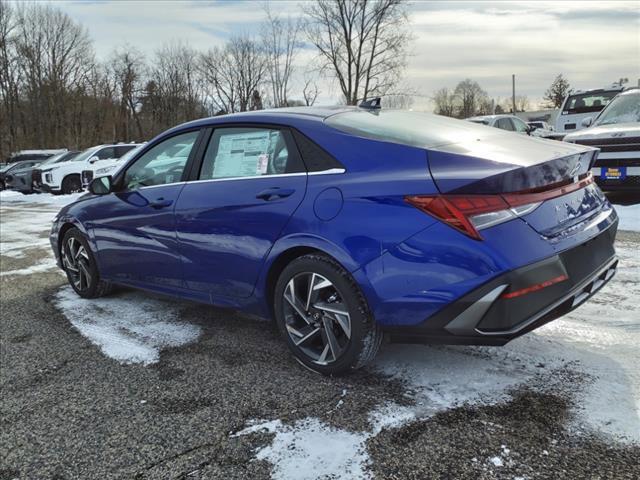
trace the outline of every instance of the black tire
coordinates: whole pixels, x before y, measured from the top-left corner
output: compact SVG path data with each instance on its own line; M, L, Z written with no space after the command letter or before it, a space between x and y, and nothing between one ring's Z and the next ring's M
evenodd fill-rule
M376 356L383 337L382 331L375 321L358 285L349 273L330 257L320 254L310 254L295 259L282 271L276 284L273 303L276 322L281 333L296 359L307 368L325 375L339 375L361 368L371 361ZM307 298L304 302L295 290L302 288ZM292 297L302 301L292 303ZM337 315L341 311L348 315ZM335 349L340 354L333 354ZM328 340L331 334L333 341ZM294 294L290 293L293 288Z
M61 255L63 267L68 279L69 283L77 294L84 298L96 298L106 295L111 292L113 286L109 283L101 280L95 259L83 234L77 228L71 228L64 235L61 247Z
M80 192L82 191L82 187L81 180L79 175L69 175L64 178L62 183L61 190L61 194L68 194Z

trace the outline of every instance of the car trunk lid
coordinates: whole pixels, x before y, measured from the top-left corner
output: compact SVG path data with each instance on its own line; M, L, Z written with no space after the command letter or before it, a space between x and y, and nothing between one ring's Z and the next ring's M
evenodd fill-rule
M450 196L499 195L509 204L524 204L527 199L540 204L532 211L520 217L536 231L549 239L567 235L585 228L587 223L597 218L608 203L602 193L593 183L589 173L598 151L594 149L555 141L534 139L516 135L469 139L460 142L437 147L428 151L429 167L433 178L441 193Z

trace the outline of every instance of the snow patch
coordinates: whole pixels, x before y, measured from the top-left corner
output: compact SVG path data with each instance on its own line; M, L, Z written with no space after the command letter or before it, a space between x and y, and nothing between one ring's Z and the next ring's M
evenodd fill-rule
M255 459L269 461L274 467L273 478L287 480L291 479L304 480L311 480L322 478L353 480L371 478L364 470L369 461L365 446L368 435L350 432L334 428L315 418L309 418L295 422L293 425L286 425L277 420L254 424L235 434L236 437L262 431L276 434L271 444L258 450Z
M153 298L144 293L128 292L118 296L87 300L80 297L68 286L58 292L55 297L56 305L80 333L100 348L103 354L124 364L140 363L147 365L158 362L161 349L181 346L197 340L201 332L200 327L179 321L179 309L174 302L164 301Z
M620 219L619 224L619 229L640 232L640 203L632 205L625 206L619 205L615 205L615 209Z
M2 190L0 193L0 204L11 203L23 203L47 205L54 205L60 207L74 202L82 196L86 194L86 192L81 192L65 195L55 195L48 193L26 195L16 191L10 190Z
M15 276L30 275L36 273L41 273L56 269L57 269L57 265L53 259L50 258L45 260L41 263L28 267L21 269L6 271L1 271L0 276ZM58 271L64 275L64 271L60 270Z

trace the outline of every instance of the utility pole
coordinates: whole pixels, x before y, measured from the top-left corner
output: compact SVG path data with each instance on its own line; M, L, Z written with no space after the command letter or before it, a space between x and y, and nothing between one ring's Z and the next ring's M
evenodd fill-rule
M512 74L512 111L515 116L516 110L516 105L515 86L515 74Z

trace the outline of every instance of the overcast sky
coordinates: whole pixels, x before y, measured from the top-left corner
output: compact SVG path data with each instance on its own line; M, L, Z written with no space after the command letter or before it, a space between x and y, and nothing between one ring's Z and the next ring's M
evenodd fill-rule
M511 95L511 73L516 74L517 94L526 96L534 103L540 99L555 76L560 72L578 89L602 87L625 76L636 86L640 77L640 1L620 2L609 1L499 2L413 1L409 8L411 27L415 37L410 47L411 55L405 78L409 86L423 95L414 106L418 108L430 108L429 98L435 90L444 86L453 88L459 80L469 77L478 81L491 97L503 99ZM261 22L265 17L262 1L110 1L71 0L54 3L87 27L94 41L98 58L106 59L112 49L127 42L150 56L164 43L176 40L183 41L200 50L222 44L231 36L239 33L258 34ZM272 1L273 12L296 16L300 14L300 1ZM323 81L320 103L337 103L339 96L338 89ZM297 58L299 77L315 54L311 48L305 48ZM291 98L301 98L300 93L294 89Z

